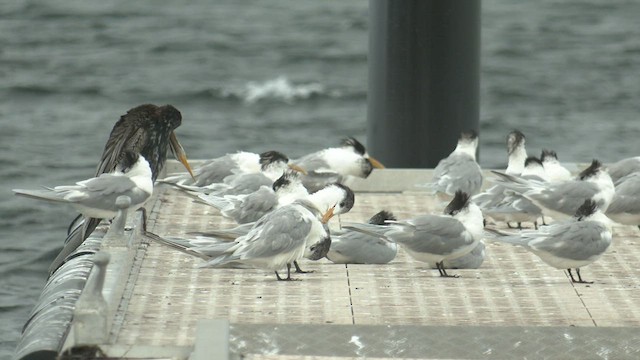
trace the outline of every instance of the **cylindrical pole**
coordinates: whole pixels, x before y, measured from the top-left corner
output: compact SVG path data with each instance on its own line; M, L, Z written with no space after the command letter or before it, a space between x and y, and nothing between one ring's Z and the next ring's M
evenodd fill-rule
M369 152L389 167L419 168L435 166L440 159L446 157L455 147L460 131L473 129L477 131L479 126L480 0L453 1L449 0L370 0L369 7L369 59L368 126L367 136Z

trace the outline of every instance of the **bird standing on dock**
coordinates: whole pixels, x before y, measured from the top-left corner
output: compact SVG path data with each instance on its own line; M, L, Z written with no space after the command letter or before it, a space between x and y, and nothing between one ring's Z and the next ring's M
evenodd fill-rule
M311 153L293 161L293 163L305 169L308 173L303 178L303 183L310 193L316 191L331 183L342 183L350 176L362 178L367 178L375 168L383 169L384 167L379 161L369 155L364 146L359 141L352 137L349 137L341 141L341 146L324 149L316 152Z
M508 161L507 167L505 173L511 175L520 175L525 170L527 155L525 144L526 139L523 133L518 130L513 130L507 136L506 143L507 147ZM490 210L502 203L507 195L507 188L500 184L496 184L480 193L472 196L472 200L481 208L485 216L489 217L496 221L505 221L505 217L498 213L491 212Z
M554 223L536 230L523 230L514 234L493 230L487 231L499 235L494 238L499 241L521 246L538 256L542 261L555 268L567 270L573 283L588 283L581 278L580 268L596 261L608 248L612 242L611 222L598 207L595 201L587 199L576 211L572 219ZM572 269L576 270L578 279L573 278Z
M387 221L391 226L391 230L378 226L367 224L348 223L342 227L383 237L399 244L415 259L436 266L441 277L458 277L454 275L449 275L446 271L444 262L465 256L477 247L483 236L483 218L482 213L478 206L471 201L469 195L461 191L457 191L451 201L446 207L443 215L428 214L401 221Z
M319 211L324 211L327 209L332 209L332 216L339 215L349 212L352 208L355 202L355 195L353 191L345 185L336 183L330 184L312 194L297 199L310 202ZM211 230L204 232L191 232L190 234L206 237L215 242L235 239L236 237L244 235L251 230L250 222L231 229L215 230ZM326 256L331 246L331 237L320 238L321 243L309 243L305 252L304 257L310 260L318 260ZM306 271L301 270L296 260L294 264L297 273L305 273ZM326 232L330 231L327 227Z
M447 157L439 161L433 172L433 177L431 182L427 184L418 186L429 188L432 192L440 194L450 199L458 190L460 190L472 196L478 193L482 185L483 177L480 167L476 161L476 152L478 145L478 136L475 130L469 130L461 133L456 147L452 153Z
M489 205L481 206L484 214L496 220L506 222L509 227L511 227L510 222L515 222L520 230L523 222L532 222L537 230L538 225L537 221L542 215L542 210L530 200L525 197L521 194L512 190L508 190L503 185L498 184L503 190L503 195L501 199ZM543 182L548 180L545 169L542 163L538 158L532 156L527 158L525 164L525 168L521 174L521 179Z
M572 216L585 200L593 200L602 211L606 211L614 195L614 185L606 170L598 160L593 160L590 166L585 169L578 175L578 179L552 183L543 181L530 180L512 176L496 171L491 171L500 177L495 180L508 188L520 193L526 198L542 209L544 215L548 215L557 220Z
M118 214L119 208L116 204L116 200L121 196L127 196L131 201L129 208L136 209L141 206L152 194L153 190L152 173L148 163L144 157L131 151L125 151L114 172L100 174L100 176L78 182L74 185L60 186L38 190L13 189L14 193L18 195L45 201L69 204L86 217L101 219L111 219Z
M278 280L292 280L290 272L291 264L302 258L307 250L309 244L322 243L324 239L330 236L325 225L334 214L334 206L322 212L310 201L301 199L270 212L249 227L246 233L238 237L232 242L219 241L205 236L198 236L192 239L155 238L155 240L172 247L207 260L201 267L255 267L274 271ZM287 278L282 278L278 272L284 268L287 268Z
M169 148L175 156L187 169L191 174L191 169L182 146L178 141L174 130L181 125L182 119L181 113L171 105L158 106L151 104L144 104L131 109L117 121L111 132L104 149L95 176L105 173L113 172L127 150L141 155L148 161L151 171L152 180L155 181L164 166ZM66 257L70 254L93 232L100 222L99 218L77 218L70 224L67 238L63 249L52 263L49 270L51 274L63 263Z

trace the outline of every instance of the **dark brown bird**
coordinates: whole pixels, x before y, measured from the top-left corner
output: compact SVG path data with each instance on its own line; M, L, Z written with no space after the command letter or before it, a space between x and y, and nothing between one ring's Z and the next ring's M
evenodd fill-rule
M158 106L151 104L144 104L131 109L117 121L112 130L103 151L95 176L105 173L113 172L126 150L141 154L149 162L154 182L165 164L169 147L176 158L192 173L183 148L177 140L174 130L181 125L182 119L181 113L171 105ZM54 272L65 260L98 226L100 219L92 218L86 218L79 216L70 224L66 241L63 249L50 266L50 274Z

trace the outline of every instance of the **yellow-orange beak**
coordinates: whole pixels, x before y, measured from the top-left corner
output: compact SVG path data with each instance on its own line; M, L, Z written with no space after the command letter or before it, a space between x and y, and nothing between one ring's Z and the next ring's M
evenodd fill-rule
M175 132L171 132L170 139L170 143L171 149L176 159L180 161L185 167L193 179L195 180L195 177L189 164L186 155L186 153L181 145L178 140L176 136Z
M380 162L376 159L370 156L368 158L374 168L383 169L386 167Z
M299 166L294 164L288 164L288 167L293 170L297 171L303 174L303 175L307 175L308 174L306 170L305 170Z
M328 222L334 215L334 213L335 205L328 209L322 217L321 222L324 224L328 223Z

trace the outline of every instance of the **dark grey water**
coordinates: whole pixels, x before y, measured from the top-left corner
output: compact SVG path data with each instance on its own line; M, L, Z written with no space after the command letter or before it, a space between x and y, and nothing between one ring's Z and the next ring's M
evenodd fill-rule
M11 354L27 316L43 286L48 265L61 246L73 210L13 197L10 188L65 184L91 176L113 123L128 109L141 103L172 104L181 110L185 120L177 133L191 158L209 158L240 149L255 151L277 148L293 156L334 144L347 133L365 140L367 72L367 2L273 1L218 1L194 0L181 2L106 0L95 2L60 0L0 1L0 238L0 359ZM640 28L637 24L640 3L633 0L587 1L569 0L522 2L490 0L483 3L481 135L482 166L499 166L506 161L502 142L507 131L516 126L527 134L529 152L537 154L543 146L556 149L564 161L588 161L594 157L607 161L638 154L640 130Z

